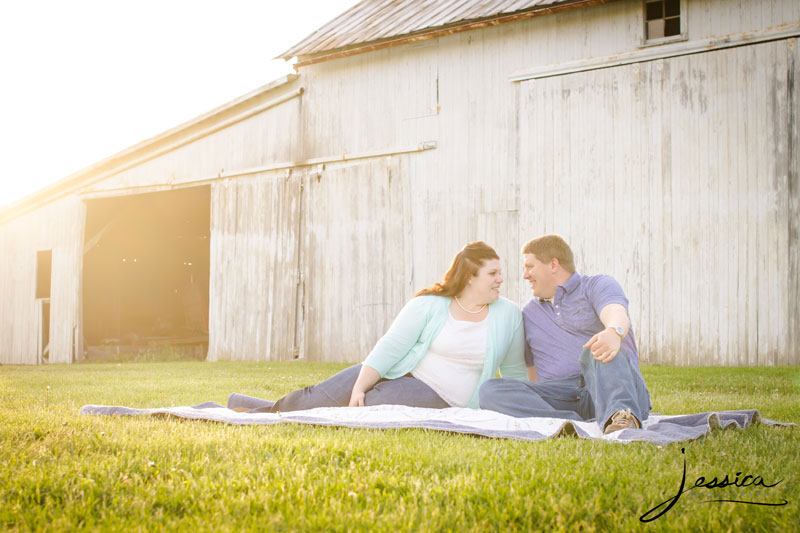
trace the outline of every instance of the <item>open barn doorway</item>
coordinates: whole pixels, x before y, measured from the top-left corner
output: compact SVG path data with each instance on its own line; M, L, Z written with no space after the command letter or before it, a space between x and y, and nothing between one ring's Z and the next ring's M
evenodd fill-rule
M205 186L170 191L87 200L83 280L83 317L86 359L95 360L121 356L181 357L206 358L208 343L210 188Z

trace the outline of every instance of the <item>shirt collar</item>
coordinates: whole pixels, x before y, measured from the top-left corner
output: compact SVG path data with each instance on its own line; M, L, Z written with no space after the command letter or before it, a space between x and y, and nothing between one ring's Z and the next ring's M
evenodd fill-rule
M560 286L567 294L571 294L580 284L580 277L575 271L566 282ZM554 297L550 298L545 298L537 297L540 303L548 302L552 304L554 303Z
M577 289L580 284L580 275L575 271L566 282L561 286L566 293L570 294L576 289Z

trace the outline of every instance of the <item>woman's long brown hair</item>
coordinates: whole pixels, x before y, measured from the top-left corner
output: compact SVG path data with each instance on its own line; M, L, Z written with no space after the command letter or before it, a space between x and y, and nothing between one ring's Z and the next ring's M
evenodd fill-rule
M485 261L499 258L495 250L482 241L475 241L467 244L455 255L449 268L443 277L442 281L435 283L431 286L418 291L415 296L428 295L436 295L450 297L456 296L461 293L470 278L476 274Z

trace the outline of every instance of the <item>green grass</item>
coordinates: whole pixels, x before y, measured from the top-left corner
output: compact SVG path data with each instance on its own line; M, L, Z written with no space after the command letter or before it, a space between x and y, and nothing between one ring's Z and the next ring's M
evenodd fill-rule
M239 426L176 419L77 416L83 404L108 404L147 407L188 405L211 399L223 404L231 391L271 398L328 377L344 365L300 363L139 362L0 368L0 530L62 530L81 529L140 531L165 530L228 531L251 530L300 531L332 530L425 531L637 530L795 531L800 520L800 441L797 428L754 427L744 431L718 431L701 440L661 447L643 442L626 445L567 438L538 442L499 440L420 430L366 430L295 425ZM680 368L647 366L642 370L652 392L654 411L671 414L727 409L758 408L766 418L800 423L800 368ZM642 513L676 493L686 457L687 481L742 472L762 476L767 483L783 480L774 488L734 487L686 492L671 511L648 525L638 521ZM728 503L700 503L706 499L789 500L788 506L774 507Z

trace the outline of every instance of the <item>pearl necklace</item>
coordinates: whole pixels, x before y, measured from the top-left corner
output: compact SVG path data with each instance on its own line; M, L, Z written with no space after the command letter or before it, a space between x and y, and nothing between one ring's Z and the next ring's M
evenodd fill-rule
M483 304L477 311L471 311L462 305L458 298L459 297L454 297L455 300L458 306L463 310L468 313L473 314L477 314L481 312L487 304Z

